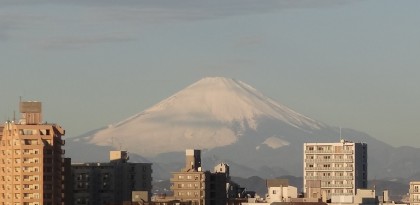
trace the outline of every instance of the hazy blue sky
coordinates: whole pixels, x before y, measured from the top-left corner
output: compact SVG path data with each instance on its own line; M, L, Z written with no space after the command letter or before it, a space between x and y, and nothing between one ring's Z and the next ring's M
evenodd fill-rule
M417 142L420 135L420 1L416 0L340 0L210 0L206 1L188 0L129 0L121 1L99 0L11 1L0 0L0 116L2 121L13 118L13 110L18 110L19 95L26 100L43 100L44 120L61 124L67 131L67 138L122 120L149 107L177 91L206 76L223 76L242 80L274 99L303 114L331 125L353 128L367 133L378 139L397 145L408 145L420 147Z

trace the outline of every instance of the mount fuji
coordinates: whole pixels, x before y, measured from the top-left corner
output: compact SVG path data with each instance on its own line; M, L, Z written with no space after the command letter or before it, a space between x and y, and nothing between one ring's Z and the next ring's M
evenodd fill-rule
M238 80L220 77L209 77L200 80L146 110L114 124L98 129L68 140L68 147L78 151L71 154L74 161L105 160L97 156L106 156L106 151L116 149L120 146L129 151L132 161L146 161L155 163L154 171L158 178L169 178L169 172L177 170L183 165L185 149L203 149L203 165L206 170L220 161L229 163L234 175L246 177L256 175L267 178L288 175L302 176L303 142L337 142L340 136L339 129L303 115L271 99L244 82ZM346 139L358 142L367 142L368 148L369 178L400 177L413 175L420 171L420 149L408 147L396 148L369 136L368 134L351 129L342 129L342 134Z

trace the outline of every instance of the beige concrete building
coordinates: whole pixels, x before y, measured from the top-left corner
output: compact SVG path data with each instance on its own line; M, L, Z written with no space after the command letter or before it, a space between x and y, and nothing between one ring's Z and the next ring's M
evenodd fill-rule
M63 178L63 157L64 151L62 148L64 141L62 137L65 133L64 129L56 124L49 124L42 122L42 107L40 102L20 102L20 108L21 118L18 122L12 121L6 122L3 126L0 142L0 205L61 205L64 197Z
M297 188L289 185L288 180L286 179L270 179L266 181L266 183L268 191L267 193L266 200L268 203L279 202L291 202L293 198L294 199L297 198Z
M72 164L71 167L73 179L72 183L73 201L73 205L91 205L100 204L113 205L131 202L136 197L133 197L132 193L148 193L147 200L143 201L149 201L152 187L152 163L132 163L128 162L128 155L126 151L110 151L110 162L104 163L100 163L96 162L92 163L86 163ZM140 198L144 199L144 195Z
M163 200L157 200L156 203L163 204L163 201L172 200L178 201L183 203L187 202L192 205L219 205L226 204L227 200L226 186L227 182L227 172L213 173L207 171L203 171L201 165L201 151L189 149L190 150L186 150L186 162L185 167L178 172L173 172L171 180L172 185L171 188L173 192L173 197L170 197Z
M411 181L409 187L409 201L410 205L420 205L420 181Z
M363 143L357 143L341 140L340 142L334 143L304 143L304 162L303 166L304 184L304 192L306 197L311 198L316 198L331 199L331 196L338 195L355 195L357 189L365 189L367 186L367 144Z
M375 190L371 189L357 189L356 194L354 195L336 195L332 196L331 201L332 202L327 204L331 205L378 205L379 203Z

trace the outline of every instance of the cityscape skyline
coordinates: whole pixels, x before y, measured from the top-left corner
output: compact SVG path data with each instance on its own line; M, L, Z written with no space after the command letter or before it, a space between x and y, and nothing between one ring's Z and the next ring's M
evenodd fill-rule
M85 204L100 202L100 204L119 203L132 200L138 202L151 199L152 163L130 163L127 151L110 151L109 163L96 162L90 163L70 163L73 158L67 158L63 148L66 143L60 138L66 132L60 125L42 123L42 102L19 102L20 118L14 122L8 122L0 126L1 151L3 155L0 172L2 185L1 193L2 204ZM374 200L369 204L378 204L379 200L375 194L376 188L368 189L367 171L368 167L367 154L367 144L342 140L336 143L304 143L303 156L300 160L303 164L304 178L304 195L298 197L296 187L289 189L296 194L289 193L295 198L287 197L276 199L281 201L294 200L307 202L306 199L334 203L341 200L341 196L351 197L355 200L354 204L362 204L364 197ZM222 162L215 166L214 173L207 171L202 171L201 150L197 149L186 149L185 154L185 167L179 172L171 172L173 176L170 180L172 184L173 197L153 192L155 197L152 203L163 204L179 200L184 201L194 200L199 204L225 204L240 204L246 200L244 189L230 179L230 166ZM388 200L388 190L384 190L382 203L396 203ZM412 192L410 187L410 201L417 200L416 192ZM288 186L288 182L283 180L277 182L279 187ZM277 193L273 191L266 195L268 201ZM267 178L267 187L270 191L269 180ZM246 195L252 198L255 192L251 191L252 195ZM403 196L401 200L408 201ZM104 193L98 197L97 193Z
M128 1L117 5L109 1L76 1L72 3L45 1L37 3L18 3L3 0L0 10L0 44L3 48L0 53L2 105L0 109L0 115L2 122L13 118L13 110L18 111L17 103L20 96L25 100L42 101L45 105L45 119L62 124L68 131L66 138L75 137L84 133L125 119L150 107L176 92L206 76L222 76L234 78L248 83L268 96L307 116L331 125L351 128L368 133L373 137L395 146L409 145L417 147L415 139L420 134L417 128L420 112L417 108L420 98L415 93L420 87L417 79L420 75L418 58L420 29L414 26L420 18L416 8L417 1L396 2L392 1L345 1L341 3L325 0L318 3L302 0L293 3L269 1L256 5L249 1L241 4L237 1L230 2L206 3L191 5L189 1L182 1L175 5L162 0L154 3Z

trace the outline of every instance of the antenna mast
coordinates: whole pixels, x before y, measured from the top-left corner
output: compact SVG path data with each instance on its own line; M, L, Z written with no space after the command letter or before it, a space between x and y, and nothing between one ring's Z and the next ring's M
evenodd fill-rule
M340 125L339 130L340 128L340 142L342 139L342 129Z

